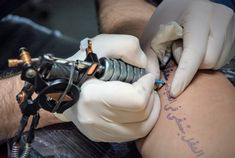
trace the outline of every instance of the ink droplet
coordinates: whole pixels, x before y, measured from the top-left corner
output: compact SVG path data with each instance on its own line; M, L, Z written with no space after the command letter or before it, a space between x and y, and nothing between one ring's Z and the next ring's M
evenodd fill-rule
M186 120L185 116L183 119L184 120Z
M180 136L179 132L177 135Z
M189 125L187 125L187 128L191 128L191 126Z

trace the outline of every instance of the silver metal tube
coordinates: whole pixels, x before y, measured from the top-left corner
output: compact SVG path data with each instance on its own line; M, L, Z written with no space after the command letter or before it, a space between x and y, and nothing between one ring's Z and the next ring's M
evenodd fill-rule
M136 81L145 74L145 70L134 66L126 63L122 61L117 59L101 58L100 60L103 67L105 67L103 74L99 75L102 77L98 78L105 81L112 81L117 80L129 83L132 83Z

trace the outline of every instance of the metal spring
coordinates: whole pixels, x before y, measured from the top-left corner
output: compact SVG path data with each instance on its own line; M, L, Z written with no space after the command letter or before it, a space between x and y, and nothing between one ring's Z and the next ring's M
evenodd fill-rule
M20 158L27 158L30 152L31 147L29 143L26 143L25 148Z
M11 158L18 158L19 157L19 153L20 147L18 143L14 143L12 147Z
M99 79L106 81L112 81L116 80L125 82L132 83L136 81L145 74L145 70L144 69L133 66L122 61L117 59L103 58L102 59L101 57L100 62L105 68L105 69L102 75Z
M12 147L11 156L11 158L20 158L18 157L23 158L27 158L29 155L31 147L29 143L26 143L26 144L21 156L19 156L20 146L18 143L14 143Z

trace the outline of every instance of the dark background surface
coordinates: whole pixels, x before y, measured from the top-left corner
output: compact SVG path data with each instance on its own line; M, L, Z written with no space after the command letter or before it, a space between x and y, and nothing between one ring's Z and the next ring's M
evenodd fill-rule
M60 31L64 34L71 37L76 39L79 41L86 37L92 37L98 33L98 25L96 5L96 0L31 0L23 5L14 12L14 14L29 18L30 19L37 23L45 26L53 30L55 29Z

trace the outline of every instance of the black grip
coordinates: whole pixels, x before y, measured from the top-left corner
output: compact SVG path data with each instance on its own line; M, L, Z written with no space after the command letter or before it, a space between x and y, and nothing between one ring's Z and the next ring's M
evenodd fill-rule
M70 71L72 67L69 65L68 65L61 63L54 63L52 66L50 71L47 77L47 79L51 80L58 79L64 79L69 80L70 76ZM76 83L77 80L78 82L79 73L78 71L74 71L73 77L73 81Z

